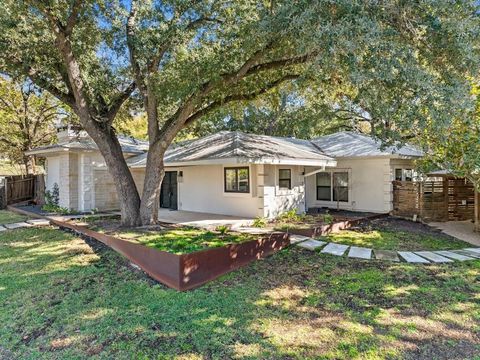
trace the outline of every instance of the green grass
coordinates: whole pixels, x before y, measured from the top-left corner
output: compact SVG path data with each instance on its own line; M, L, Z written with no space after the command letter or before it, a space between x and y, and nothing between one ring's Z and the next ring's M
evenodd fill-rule
M4 210L0 210L0 225L13 223L25 221L27 218L26 216L20 215L13 212L8 211Z
M478 338L480 330L480 261L428 266L361 261L325 256L297 248L291 248L222 277L198 289L181 293L153 283L140 272L133 270L121 256L108 249L93 249L73 235L49 228L36 229L28 228L0 233L0 358L39 359L253 359L391 359L398 358L421 359L476 359L480 353Z
M337 233L329 235L321 238L329 241L344 244L377 249L414 251L419 250L444 250L465 248L472 246L462 241L446 236L442 234L434 235L410 232L399 231L377 230L367 231L363 232L359 231L350 231L347 230Z
M180 228L155 231L146 231L128 230L115 232L115 235L121 238L135 241L152 248L177 254L183 254L203 250L207 248L219 247L234 243L239 243L251 240L255 240L259 236L229 232L223 235L217 232L210 231L193 228Z

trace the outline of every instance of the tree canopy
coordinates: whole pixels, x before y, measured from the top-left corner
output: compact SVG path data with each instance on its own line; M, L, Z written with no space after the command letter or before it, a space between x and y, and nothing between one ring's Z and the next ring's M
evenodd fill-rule
M478 70L478 10L475 1L424 0L419 2L373 1L253 1L198 1L172 0L168 1L72 0L28 1L5 0L0 3L0 71L11 76L25 76L72 108L81 124L97 144L115 181L125 223L134 224L155 222L161 183L164 173L163 154L178 133L206 115L240 101L251 101L281 85L292 83L302 89L314 84L313 90L353 115L359 109L367 111L373 123L388 123L393 118L398 129L428 122L441 123L461 113L470 106L471 100L466 79ZM114 122L123 104L133 96L140 98L147 117L147 128L150 145L143 194L139 195L118 144Z

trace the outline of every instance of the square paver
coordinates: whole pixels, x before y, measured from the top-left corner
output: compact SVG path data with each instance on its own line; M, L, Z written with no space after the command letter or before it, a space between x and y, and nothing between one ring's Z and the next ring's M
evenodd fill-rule
M388 250L375 250L377 249L374 250L375 258L379 260L384 260L396 262L399 262L400 260L398 256L396 251Z
M298 246L312 251L326 244L326 242L311 239L295 244Z
M463 255L475 258L480 259L480 253L478 253L465 249L463 250L453 250L452 252L462 255Z
M25 222L18 222L20 223L5 224L4 226L8 229L15 229L20 228L33 226Z
M371 259L372 251L372 249L361 247L352 246L349 251L348 256L348 257L353 258L368 259L366 260Z
M331 243L330 243L320 252L324 253L331 254L331 255L342 256L346 251L349 247L349 246L341 244Z
M50 224L50 221L45 219L31 219L26 221L27 223L36 226L46 226Z
M294 244L308 240L313 240L313 239L306 236L293 234L291 234L289 235L290 243L293 244Z
M480 248L464 248L466 249L462 249L465 250L470 251L480 254Z
M430 251L418 251L420 252L415 252L416 254L421 256L435 263L444 263L453 262L453 260L432 252Z
M461 261L474 260L474 258L449 251L435 251L435 253L436 253L445 257L447 257L456 260Z
M4 226L0 225L0 232L8 230L4 227Z
M412 252L400 251L398 253L406 262L411 263L430 263L430 261Z

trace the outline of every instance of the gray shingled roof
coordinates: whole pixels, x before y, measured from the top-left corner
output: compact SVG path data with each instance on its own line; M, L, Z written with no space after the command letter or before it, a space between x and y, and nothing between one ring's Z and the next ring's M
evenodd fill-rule
M373 138L363 134L345 131L323 136L311 141L324 153L334 158L357 157L387 156L414 157L419 157L423 156L423 152L411 145L405 145L399 148L393 146L389 146L382 149L381 143Z
M224 131L212 135L193 140L183 142L170 146L165 155L165 165L180 163L201 162L220 160L235 160L240 163L273 163L294 164L309 163L319 165L335 166L335 160L324 154L310 141L297 139L276 137ZM144 167L146 163L146 153L127 160L130 167Z
M80 137L78 138L73 138L68 141L36 148L28 152L27 154L40 154L44 152L50 152L56 149L61 150L67 149L72 150L98 150L98 146L90 138ZM143 141L129 137L119 136L118 138L121 146L124 153L137 154L141 154L148 151L148 142Z

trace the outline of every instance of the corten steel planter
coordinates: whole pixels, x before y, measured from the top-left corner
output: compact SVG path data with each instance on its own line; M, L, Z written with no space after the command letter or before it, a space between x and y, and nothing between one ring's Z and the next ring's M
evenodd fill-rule
M310 237L314 237L325 236L332 233L337 233L341 231L355 226L364 221L387 217L389 214L378 214L374 215L368 216L365 217L342 221L331 224L319 226L314 226L310 228L296 229L290 229L287 231L291 234L295 234Z
M10 206L10 210L34 217L47 218L51 223L60 227L72 230L79 234L95 239L110 247L127 258L156 280L172 288L182 291L197 287L222 275L245 265L253 261L270 255L290 245L289 235L285 233L273 233L269 235L259 235L259 239L236 244L227 245L223 247L207 249L187 254L178 255L158 250L139 244L96 232L86 227L56 220L16 208Z

